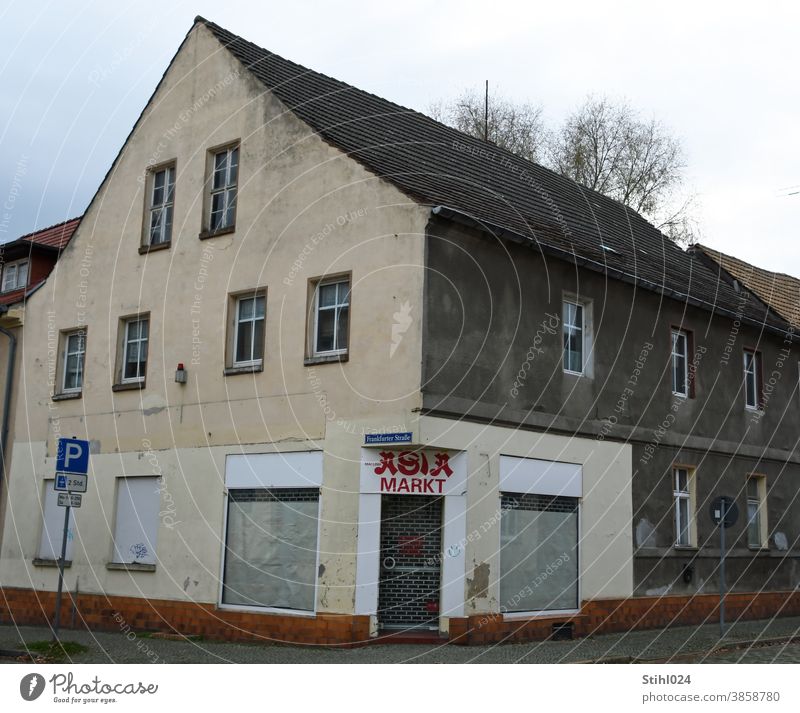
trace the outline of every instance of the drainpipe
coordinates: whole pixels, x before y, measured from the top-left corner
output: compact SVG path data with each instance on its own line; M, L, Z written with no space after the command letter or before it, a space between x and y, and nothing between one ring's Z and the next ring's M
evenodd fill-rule
M8 362L6 371L5 390L2 411L2 420L0 424L0 491L2 491L3 482L7 480L7 466L6 459L10 412L15 364L15 358L17 339L13 333L0 325L0 332L8 337L9 343ZM0 317L9 311L7 305L0 305Z

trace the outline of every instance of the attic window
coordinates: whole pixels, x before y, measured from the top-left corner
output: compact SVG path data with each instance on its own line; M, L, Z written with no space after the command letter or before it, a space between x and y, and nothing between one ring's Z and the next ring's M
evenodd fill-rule
M29 264L28 260L22 260L6 264L3 268L2 277L2 292L7 292L23 288L27 286L29 269Z

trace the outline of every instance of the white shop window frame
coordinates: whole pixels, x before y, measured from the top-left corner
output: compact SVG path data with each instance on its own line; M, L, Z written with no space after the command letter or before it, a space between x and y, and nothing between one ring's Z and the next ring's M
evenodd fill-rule
M264 483L257 483L229 488L226 483L224 490L221 546L219 583L217 599L217 609L224 610L316 618L318 609L320 550L322 499L322 462L320 462L320 476L317 483L304 478L295 471L297 478L293 485L287 482L286 472L277 476L275 485ZM263 607L223 603L224 578L227 544L227 526L229 506L229 490L259 488L282 489L311 488L320 488L317 515L317 540L315 564L314 610L303 610L281 607ZM243 454L229 454L239 456L281 456L290 458L291 456L317 454L322 455L322 451L292 451L286 452ZM228 464L226 459L226 482ZM291 465L287 464L287 469L292 469Z
M504 621L509 621L567 616L575 615L580 613L583 599L582 586L583 586L582 577L583 566L582 559L582 535L583 531L582 518L583 504L582 481L582 467L581 470L581 492L578 496L564 493L564 497L578 497L577 527L577 607L573 609L547 610L533 610L509 612L501 612ZM525 491L513 489L515 484L511 481L507 487L502 487L503 474L501 472L501 486L498 491L497 502L498 511L500 511L503 492L509 495L522 494L532 494L553 495L553 492L543 493L536 493L529 489ZM497 551L499 557L501 552L501 533L499 525L497 531ZM501 461L505 458L513 458L517 460L540 460L502 454ZM570 465L581 467L577 464L552 461L553 464L562 465Z

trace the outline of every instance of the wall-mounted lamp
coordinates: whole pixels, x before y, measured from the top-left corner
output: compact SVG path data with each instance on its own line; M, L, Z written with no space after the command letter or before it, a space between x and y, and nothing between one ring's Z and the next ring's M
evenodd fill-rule
M187 372L185 368L183 363L179 363L176 370L175 375L175 382L181 384L187 384Z

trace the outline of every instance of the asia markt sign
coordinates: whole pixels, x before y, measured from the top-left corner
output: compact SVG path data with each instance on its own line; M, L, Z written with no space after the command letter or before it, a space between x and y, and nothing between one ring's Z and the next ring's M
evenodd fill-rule
M464 493L466 482L466 455L462 453L428 449L414 450L382 450L378 452L362 448L361 475L361 493L436 495L451 495Z

